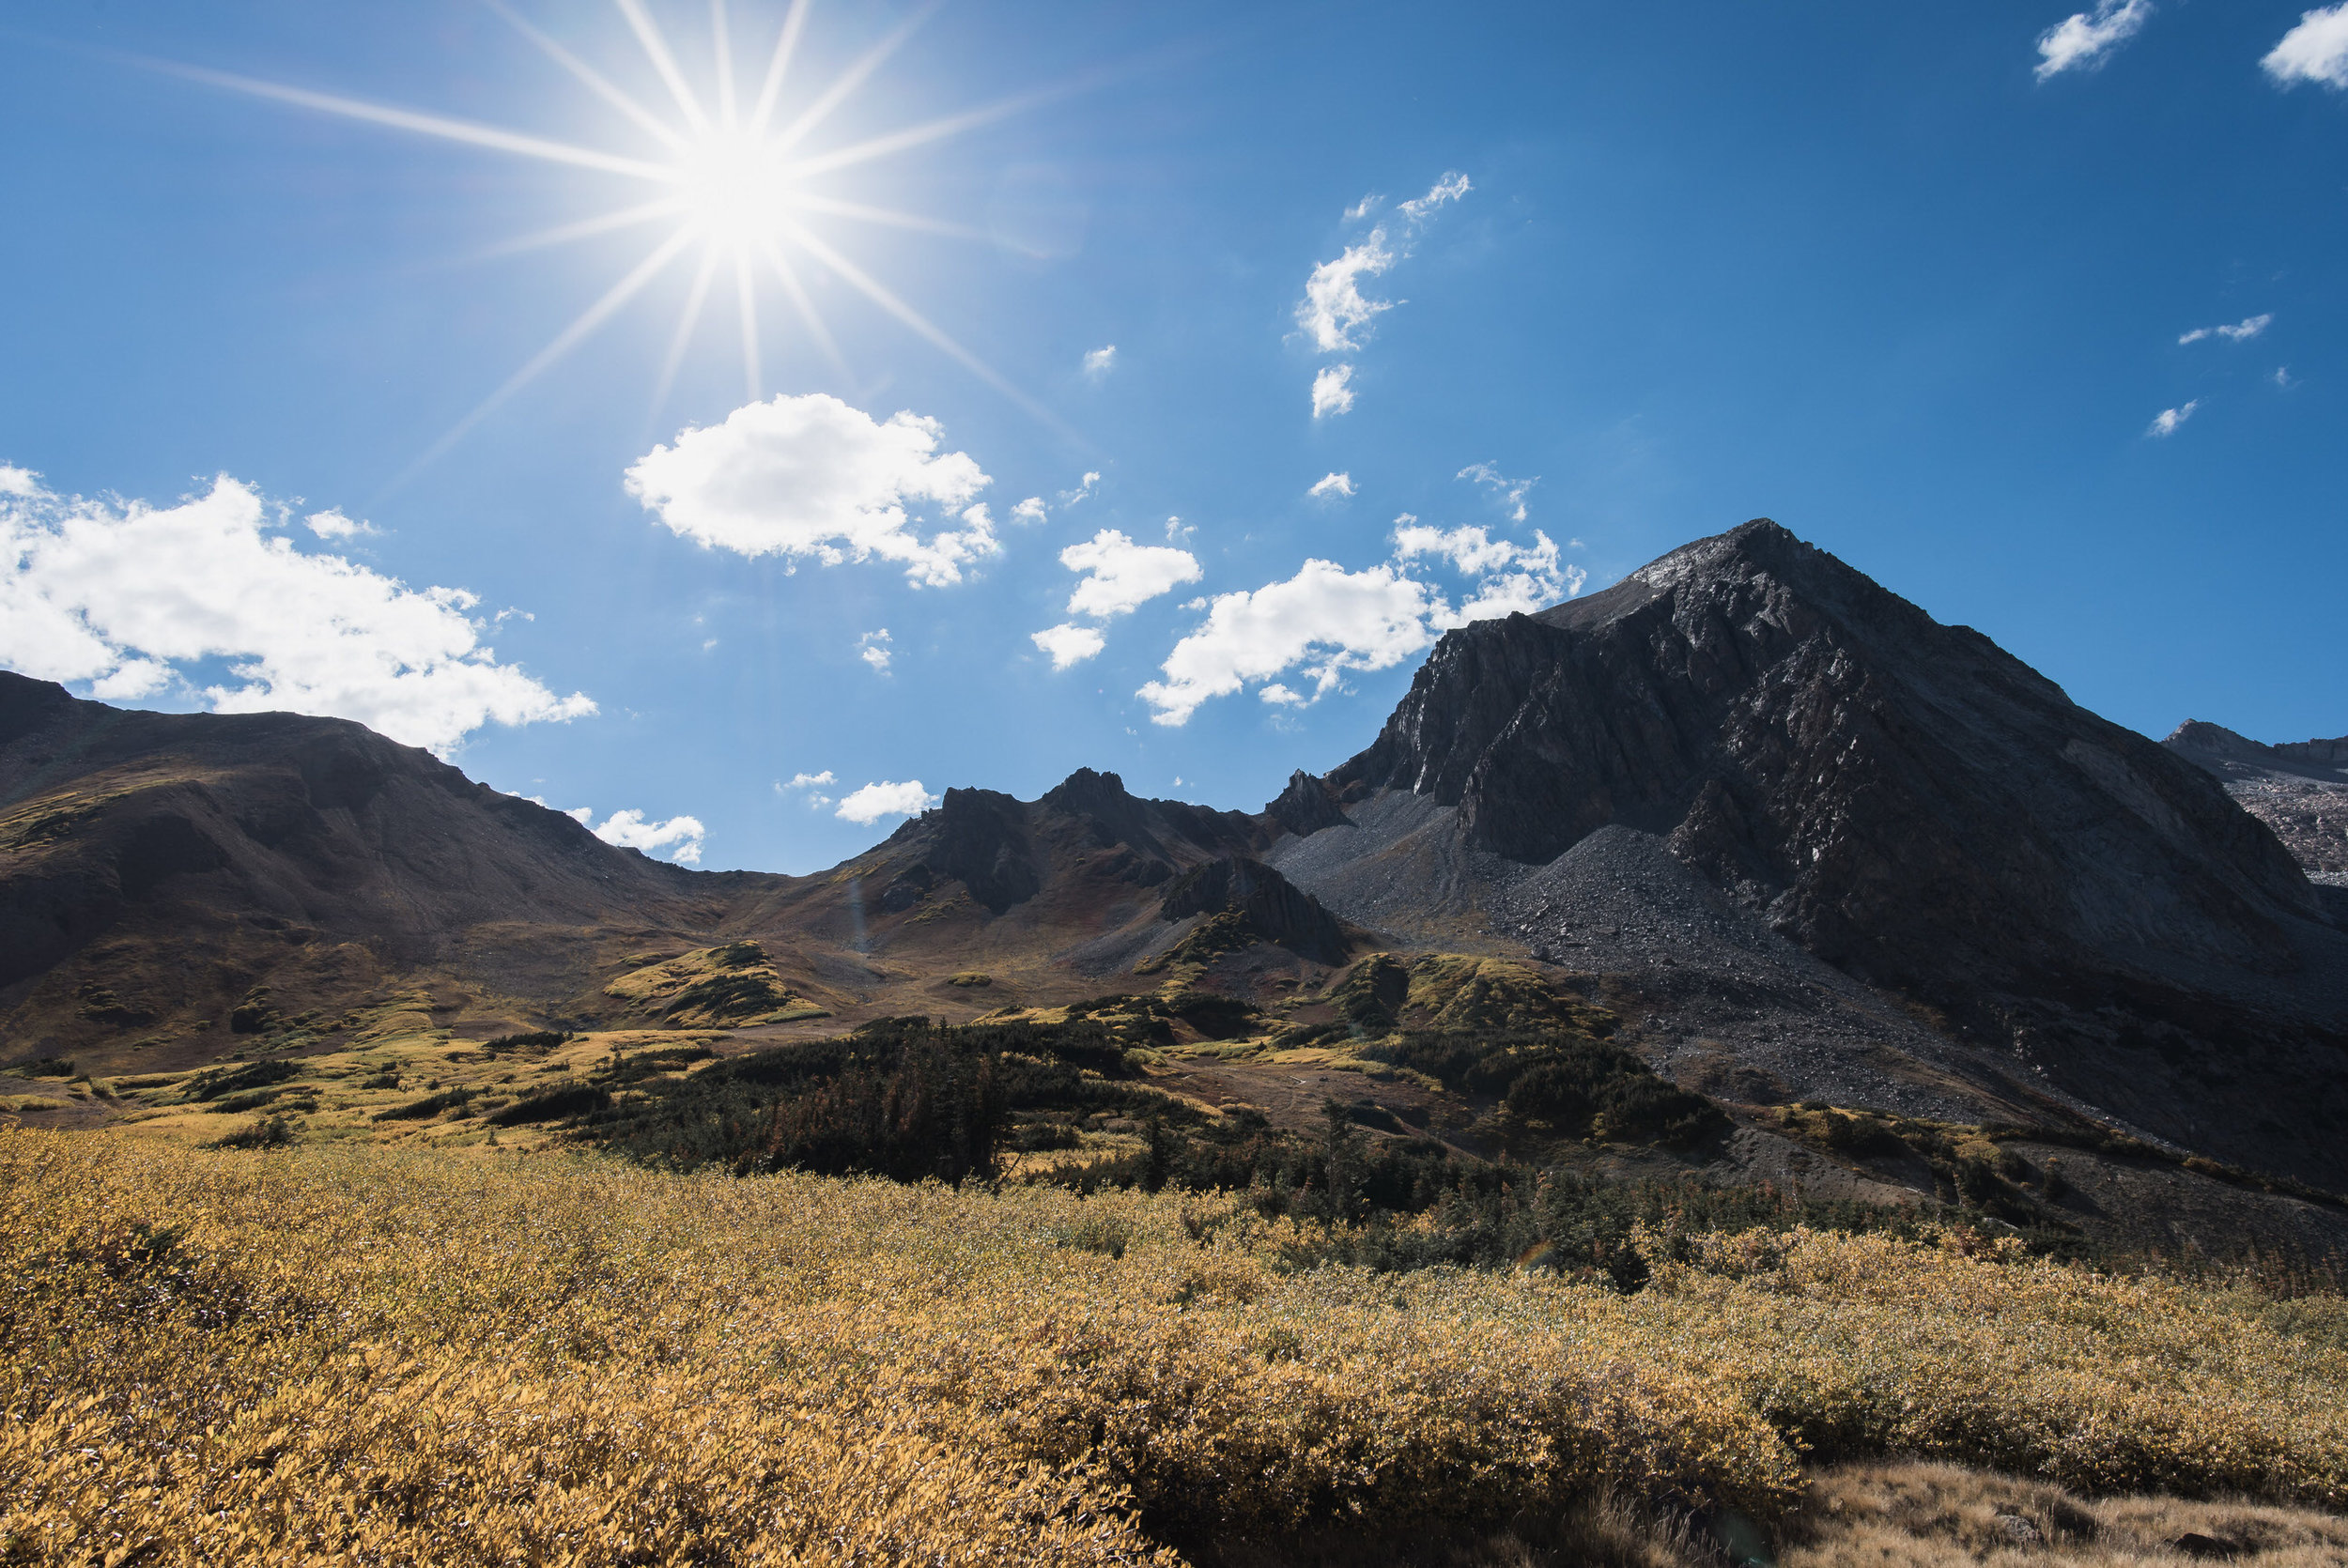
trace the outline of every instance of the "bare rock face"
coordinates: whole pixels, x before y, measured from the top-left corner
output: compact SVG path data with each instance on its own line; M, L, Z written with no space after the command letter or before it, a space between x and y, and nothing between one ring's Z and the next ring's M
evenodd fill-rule
M1971 1063L1954 1064L2000 1104L2046 1092L2227 1157L2348 1182L2348 1158L2331 1130L2348 1105L2348 951L2294 856L2200 766L2071 702L2060 688L1970 628L1948 626L1771 522L1762 519L1669 554L1603 592L1544 612L1468 625L1443 638L1375 744L1325 779L1356 823L1393 822L1399 837L1382 864L1362 849L1279 849L1271 858L1349 919L1406 924L1413 887L1537 943L1589 934L1589 952L1643 921L1617 914L1587 934L1537 910L1568 897L1567 853L1602 828L1660 843L1707 884L1749 956L1779 938L1892 998L1930 1010ZM1751 956L1698 985L1684 965L1635 976L1649 991L1692 996L1753 972ZM1849 1078L1849 1053L1815 1070ZM1375 908L1342 892L1376 887Z
M1316 962L1334 965L1345 961L1349 945L1339 922L1316 899L1292 884L1278 870L1252 858L1231 857L1210 861L1192 869L1167 885L1162 902L1163 918L1175 921L1195 915L1237 913L1256 934Z
M2326 900L2336 912L2348 910L2342 895L2348 888L2348 738L2265 746L2214 724L2187 720L2161 744L2217 777L2236 803L2268 825L2314 883L2327 887Z
M1891 984L1934 990L1955 976L2012 983L2093 967L2129 969L2171 957L2286 974L2299 962L2283 923L2317 915L2312 895L2291 856L2204 776L2148 741L2072 704L2059 688L1970 628L1946 626L1774 524L1760 520L1675 552L1593 598L1447 634L1375 746L1331 775L1334 787L1405 788L1456 807L1472 845L1515 861L1542 864L1609 822L1663 835L1682 859L1764 909L1775 928L1828 960Z
M1297 769L1281 793L1266 806L1264 814L1290 834L1305 838L1325 827L1351 825L1333 792L1321 780Z

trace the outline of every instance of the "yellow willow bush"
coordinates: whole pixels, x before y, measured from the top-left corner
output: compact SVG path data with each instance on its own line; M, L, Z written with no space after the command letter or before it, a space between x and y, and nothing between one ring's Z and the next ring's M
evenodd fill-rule
M1126 1563L1173 1560L1159 1542L1331 1523L1489 1522L1596 1492L1775 1517L1792 1505L1804 1453L1903 1450L2022 1469L2085 1488L2221 1487L2338 1506L2348 1499L2348 1369L2340 1354L2265 1328L2218 1295L1872 1237L1645 1237L1656 1283L1633 1297L1542 1277L1283 1268L1315 1237L1221 1199L660 1174L562 1155L504 1160L362 1146L212 1154L124 1136L0 1132L0 1562Z

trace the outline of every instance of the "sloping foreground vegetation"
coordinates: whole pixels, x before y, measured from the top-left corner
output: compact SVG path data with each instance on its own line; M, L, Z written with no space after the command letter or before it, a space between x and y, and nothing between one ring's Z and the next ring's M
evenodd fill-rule
M0 1132L0 1561L45 1562L1173 1563L1175 1550L1328 1528L1491 1527L1608 1494L1640 1509L1782 1524L1800 1499L1803 1464L1898 1452L1990 1467L2086 1492L2232 1493L2337 1509L2348 1502L2348 1350L2325 1313L2269 1322L2261 1304L2160 1280L2106 1278L1953 1230L1930 1241L1808 1232L1635 1233L1647 1281L1634 1292L1543 1273L1290 1266L1329 1251L1321 1224L1194 1193L909 1185L800 1175L672 1174L557 1153L523 1158L350 1145L216 1153L137 1137Z

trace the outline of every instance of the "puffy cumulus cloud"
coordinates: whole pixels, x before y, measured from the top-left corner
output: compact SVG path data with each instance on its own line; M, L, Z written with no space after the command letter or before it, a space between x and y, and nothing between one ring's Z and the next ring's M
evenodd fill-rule
M1120 530L1104 529L1090 540L1062 549L1059 559L1068 569L1084 574L1068 601L1068 612L1104 619L1133 611L1140 605L1183 584L1198 581L1203 572L1191 552L1171 546L1139 545Z
M1308 488L1307 495L1315 499L1350 498L1355 494L1355 486L1348 472L1332 471Z
M2066 70L2099 69L2110 53L2139 31L2154 11L2151 0L2099 0L2092 11L2075 13L2042 34L2036 43L2041 59L2033 70L2040 83Z
M1015 504L1012 508L1010 515L1012 522L1024 525L1033 525L1043 522L1048 515L1048 509L1041 497L1029 497Z
M1429 621L1443 603L1429 586L1385 563L1352 573L1327 560L1308 559L1293 577L1255 590L1213 595L1203 625L1179 641L1161 668L1166 679L1147 684L1137 694L1154 709L1154 724L1182 726L1203 702L1295 669L1315 684L1315 698L1338 684L1346 671L1385 669L1428 646Z
M2149 424L2145 433L2149 438L2165 438L2173 435L2179 427L2190 418L2198 407L2199 400L2195 398L2179 407L2163 409Z
M1538 483L1538 476L1519 480L1511 480L1502 475L1494 464L1485 462L1472 464L1460 470L1455 478L1471 480L1479 485L1492 489L1512 521L1521 522L1527 520L1526 497L1530 489Z
M1205 604L1207 620L1179 642L1161 668L1165 677L1139 689L1157 724L1180 727L1204 702L1261 681L1257 696L1274 707L1307 706L1340 684L1347 671L1385 669L1426 647L1439 632L1482 620L1539 610L1578 594L1587 583L1583 570L1560 562L1558 546L1538 530L1531 546L1494 538L1484 528L1436 529L1405 513L1397 519L1392 560L1355 573L1325 561L1308 560L1294 577L1255 591L1218 594ZM1459 606L1411 570L1422 564L1444 566L1473 581ZM1290 683L1291 671L1310 684L1305 692Z
M1031 639L1039 648L1051 656L1053 669L1064 669L1099 654L1106 645L1104 636L1099 629L1066 623L1031 634Z
M1329 415L1350 412L1354 403L1354 394L1349 385L1354 369L1349 362L1321 368L1317 374L1311 391L1312 415L1317 419Z
M1433 624L1444 629L1514 613L1532 613L1579 594L1587 580L1582 568L1561 564L1557 546L1537 529L1532 546L1493 539L1479 526L1446 530L1420 524L1407 513L1397 521L1395 559L1405 561L1430 557L1446 561L1460 574L1476 577L1475 592L1456 609L1438 613Z
M619 847L636 849L648 853L669 851L669 859L689 865L699 862L705 835L704 825L696 818L684 814L659 822L649 820L644 812L632 808L618 810L600 825L594 823L592 807L583 807L568 812L604 842Z
M2279 85L2288 86L2302 81L2317 83L2336 89L2348 90L2348 0L2343 3L2307 11L2262 60L2263 69Z
M1113 344L1087 352L1082 359L1082 370L1087 377L1096 381L1104 377L1113 367L1118 349Z
M2180 346L2189 345L2215 336L2236 342L2247 341L2263 333L2273 318L2270 312L2247 318L2238 324L2195 329L2180 335L2177 341Z
M586 695L560 696L517 668L497 663L471 592L439 586L420 591L339 557L299 551L254 488L223 475L203 494L162 508L59 497L28 470L0 464L0 664L42 679L84 682L102 700L137 699L171 686L189 661L225 659L230 682L200 688L217 712L288 710L356 719L403 743L449 753L480 726L564 720L597 711Z
M929 793L919 780L900 782L871 782L851 792L839 803L834 816L867 826L886 817L917 815L936 803L936 798Z
M883 628L861 635L857 640L858 657L876 672L888 673L893 657L890 632Z
M946 586L961 580L965 567L1001 549L986 507L971 501L992 481L966 453L942 453L943 430L938 422L904 410L880 423L828 393L774 397L735 409L721 424L683 430L672 444L658 446L626 470L625 488L672 530L703 545L753 557L772 554L830 565L876 558L902 564L916 586ZM911 512L926 505L958 515L959 525L922 535Z

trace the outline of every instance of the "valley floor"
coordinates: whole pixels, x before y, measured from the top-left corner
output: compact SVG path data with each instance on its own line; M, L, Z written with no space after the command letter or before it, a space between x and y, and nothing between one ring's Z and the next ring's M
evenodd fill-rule
M2339 1301L2090 1273L1954 1227L1923 1241L1808 1232L1636 1235L1646 1280L1631 1294L1537 1270L1378 1272L1331 1265L1318 1222L1263 1217L1238 1197L766 1176L669 1175L560 1151L313 1145L247 1152L203 1150L131 1129L105 1133L0 1130L0 1562L1162 1563L1685 1563L1772 1553L1788 1568L2030 1560L2099 1565L2223 1553L2289 1568L2347 1560L2348 1310Z

